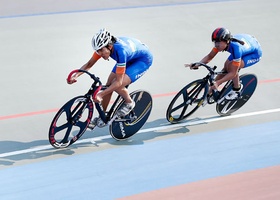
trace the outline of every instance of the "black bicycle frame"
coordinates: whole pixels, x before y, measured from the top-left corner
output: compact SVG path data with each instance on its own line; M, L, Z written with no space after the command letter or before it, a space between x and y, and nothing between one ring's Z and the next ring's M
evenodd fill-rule
M100 103L96 103L95 101L95 106L98 112L100 117L104 123L107 123L111 118L111 116L117 103L118 103L120 98L121 98L120 94L114 102L110 109L107 113L107 115L105 111L104 113L104 111L101 107Z
M95 106L98 112L100 117L104 123L106 123L110 120L115 109L119 101L122 97L119 95L118 95L110 109L107 113L104 111L100 104L95 102ZM95 87L95 89L93 89L91 93L93 94L93 92L94 92L96 88L96 84L94 83L95 84L91 85ZM102 86L102 89L100 90L105 90L108 86ZM128 88L128 85L125 87Z

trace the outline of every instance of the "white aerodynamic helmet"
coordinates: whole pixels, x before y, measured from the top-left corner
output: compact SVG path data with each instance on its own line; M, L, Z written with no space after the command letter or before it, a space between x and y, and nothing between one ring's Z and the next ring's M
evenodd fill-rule
M92 46L95 51L97 51L106 46L111 42L112 37L109 31L108 31L104 28L103 28L97 33L96 33L92 39Z

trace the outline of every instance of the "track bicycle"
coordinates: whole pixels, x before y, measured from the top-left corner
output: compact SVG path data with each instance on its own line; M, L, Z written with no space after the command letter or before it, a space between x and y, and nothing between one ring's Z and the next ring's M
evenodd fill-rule
M216 90L213 90L211 95L208 95L210 86L214 85L215 78L217 75L227 73L222 71L216 72L217 66L212 67L203 63L198 62L193 64L205 67L208 71L208 74L204 78L196 80L188 84L181 89L175 96L170 103L167 109L166 114L166 119L171 123L177 123L187 118L193 114L198 108L207 104L211 104L216 103L216 110L219 115L223 116L227 116L238 110L240 108L248 101L253 94L256 88L257 84L257 79L256 75L252 74L246 74L240 75L240 82L243 86L243 87L238 98L234 100L228 100L225 98L226 94L230 92L233 86L232 80L228 81L222 88L220 91Z
M117 112L124 102L123 98L119 94L115 99L108 112L105 112L100 104L92 101L97 93L107 87L103 85L99 78L87 71L79 69L71 71L68 77L69 81L72 75L78 72L82 72L90 76L93 82L88 92L84 95L78 96L73 98L63 105L53 118L49 130L49 143L55 148L66 148L78 140L88 128L93 116L95 107L100 117L105 124L109 125L109 130L112 137L117 140L124 140L134 135L146 122L151 112L153 103L151 95L147 91L139 90L130 93L131 98L135 101L135 107L129 114L123 117L118 115ZM91 128L92 130L97 126Z

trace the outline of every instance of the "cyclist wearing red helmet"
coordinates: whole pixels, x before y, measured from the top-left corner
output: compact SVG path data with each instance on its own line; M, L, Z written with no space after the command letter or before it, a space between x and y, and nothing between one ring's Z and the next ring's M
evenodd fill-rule
M213 31L211 38L214 43L214 46L210 53L203 58L200 62L207 64L216 56L218 52L228 51L230 54L228 58L224 64L223 71L228 73L224 75L218 75L212 89L218 89L218 86L227 81L232 80L233 82L233 89L224 97L228 100L233 100L238 98L243 87L239 80L239 71L241 68L245 68L253 65L260 61L262 55L262 51L261 47L259 43L255 37L247 34L242 34L232 35L228 29L224 28L218 28ZM185 67L189 67L192 69L196 69L200 66L194 66L191 64L185 64Z

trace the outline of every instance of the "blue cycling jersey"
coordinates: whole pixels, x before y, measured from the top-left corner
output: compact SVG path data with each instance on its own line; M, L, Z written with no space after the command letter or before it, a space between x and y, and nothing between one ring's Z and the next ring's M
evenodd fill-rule
M136 39L128 37L118 37L116 42L113 45L113 50L110 56L113 59L117 62L115 66L112 71L112 72L117 73L123 73L125 72L130 78L132 82L133 82L142 76L151 65L152 65L153 57L150 51L147 46L140 41Z
M241 62L241 58L243 60L245 65L244 67L247 67L252 65L259 61L261 59L262 53L261 47L259 43L255 37L247 34L236 34L238 35L233 35L233 38L235 38L244 42L244 45L240 44L240 43L235 41L231 41L227 50L231 55L229 56L229 60L237 63Z
M119 64L121 65L127 63L136 59L141 59L146 57L150 55L151 54L147 47L142 42L138 40L133 38L123 37L118 37L117 40L117 42L113 44L114 48L112 54L109 56L112 58Z
M131 84L132 83L141 77L149 68L152 64L153 60L153 56L147 46L138 40L133 38L125 37L118 37L116 42L113 44L113 48L111 51L110 57L116 61L116 64L113 69L112 72L118 74L127 74L131 80ZM102 57L96 53L98 52L94 52L93 56L96 61Z

